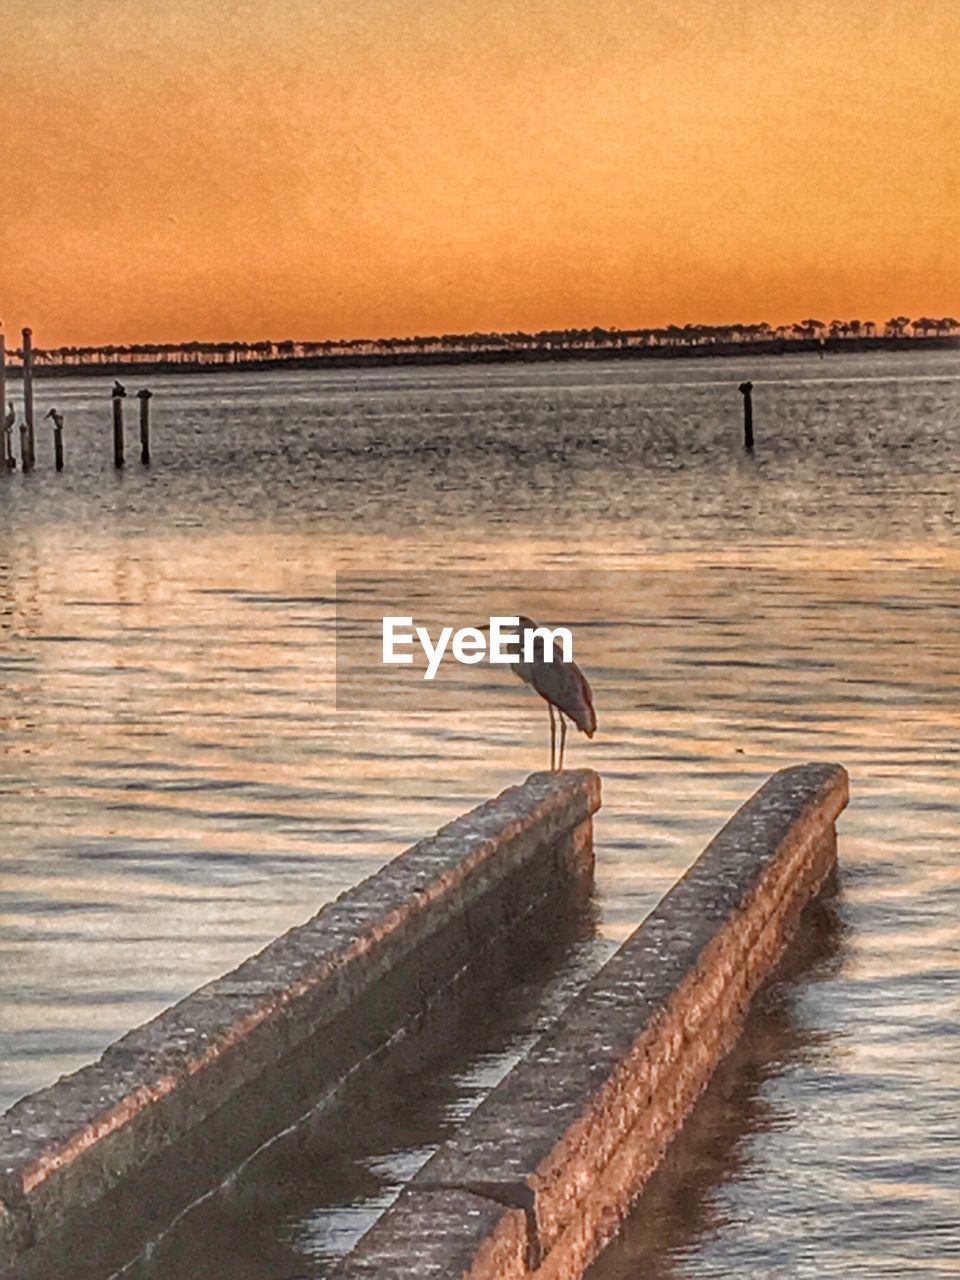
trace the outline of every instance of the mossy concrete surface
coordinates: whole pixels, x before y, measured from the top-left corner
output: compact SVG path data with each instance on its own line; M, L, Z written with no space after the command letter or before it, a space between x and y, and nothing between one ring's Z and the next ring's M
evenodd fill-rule
M848 801L848 775L837 765L809 764L778 772L744 805L646 920L586 987L560 1020L485 1100L461 1130L422 1168L393 1206L334 1270L335 1280L522 1280L576 1280L613 1235L723 1057L737 1039L753 994L770 974L800 922L802 910L824 885L836 863L836 819Z
M338 1083L364 1063L385 1053L471 970L483 970L510 936L530 931L532 917L553 918L551 903L589 887L593 872L592 815L600 805L600 779L585 770L532 776L416 845L222 978L208 984L109 1047L97 1062L18 1102L0 1121L0 1275L13 1275L55 1236L69 1242L72 1224L126 1183L135 1185L152 1162L170 1165L169 1153L195 1164L210 1143L198 1137L239 1098L269 1092L263 1111L269 1124L276 1089L260 1090L260 1082L308 1056L311 1089L335 1100ZM231 1135L256 1146L273 1135L263 1130Z

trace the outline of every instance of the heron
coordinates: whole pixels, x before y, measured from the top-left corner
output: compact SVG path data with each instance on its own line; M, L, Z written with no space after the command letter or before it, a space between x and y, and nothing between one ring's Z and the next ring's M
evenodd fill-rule
M547 702L550 719L551 739L551 771L562 771L568 719L591 740L596 732L597 722L591 687L586 677L575 662L555 658L551 661L547 661L545 636L537 634L532 635L533 661L524 661L526 634L538 631L538 624L528 617L521 615L518 619L520 660L511 665L517 677L532 688ZM557 757L557 727L555 709L560 723L559 763Z

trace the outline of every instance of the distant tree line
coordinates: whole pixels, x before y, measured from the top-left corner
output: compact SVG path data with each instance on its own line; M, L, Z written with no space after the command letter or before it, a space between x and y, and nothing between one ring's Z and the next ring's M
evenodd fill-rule
M960 321L952 317L943 318L895 316L881 326L870 320L834 320L827 322L811 318L776 327L764 322L717 325L690 324L638 329L601 328L468 333L370 339L198 342L34 348L36 365L59 368L120 365L223 366L227 367L344 358L487 353L528 351L537 353L668 348L698 349L759 344L771 346L797 342L840 342L880 337L897 339L949 337L960 332ZM16 359L23 355L17 348L8 353Z

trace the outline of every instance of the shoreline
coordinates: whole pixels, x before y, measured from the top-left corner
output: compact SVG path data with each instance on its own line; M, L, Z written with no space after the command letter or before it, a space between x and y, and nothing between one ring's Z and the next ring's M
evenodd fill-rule
M271 370L382 368L611 361L691 359L729 359L746 356L767 358L803 354L827 356L852 353L931 351L960 351L960 336L920 337L880 337L864 338L816 339L794 339L717 343L640 344L623 346L519 346L472 350L468 349L389 351L382 350L303 355L265 355L236 361L194 358L152 360L124 359L47 363L42 349L35 349L34 377L99 376L230 373ZM9 379L22 381L22 364L8 350L6 372Z

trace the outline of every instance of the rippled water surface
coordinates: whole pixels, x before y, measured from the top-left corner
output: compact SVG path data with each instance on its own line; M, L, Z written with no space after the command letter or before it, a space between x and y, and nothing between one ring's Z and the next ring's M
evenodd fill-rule
M575 626L578 658L593 682L601 726L595 742L572 741L569 758L603 773L606 802L597 824L597 930L503 1022L464 1044L420 1119L390 1132L338 1195L307 1190L265 1211L252 1236L262 1276L314 1276L366 1226L457 1117L473 1106L589 969L638 923L726 818L774 768L808 758L837 759L851 771L852 804L842 821L838 896L810 961L770 990L743 1046L710 1093L649 1203L596 1265L597 1278L761 1276L944 1276L960 1274L960 1138L958 704L960 685L960 355L902 355L511 368L216 375L155 379L153 468L112 471L107 380L42 381L38 400L66 413L67 471L54 475L42 434L38 472L0 477L0 911L0 1099L5 1105L95 1056L113 1037L236 962L445 820L546 763L547 719L523 687L489 668L462 668L434 683L336 686L334 620L361 609L370 577L416 612L466 625L487 601ZM758 446L754 458L739 449L739 380L753 379ZM163 1280L192 1271L171 1261Z

